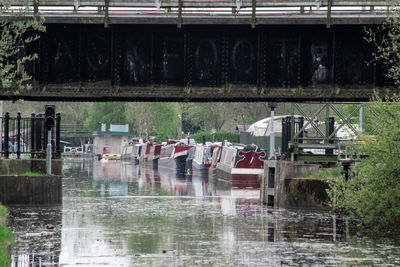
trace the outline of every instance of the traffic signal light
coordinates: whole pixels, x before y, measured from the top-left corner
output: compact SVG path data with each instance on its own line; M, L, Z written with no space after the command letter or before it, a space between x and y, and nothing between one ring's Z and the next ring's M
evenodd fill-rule
M55 124L55 105L45 105L45 124L47 131L51 130L51 128L53 128Z

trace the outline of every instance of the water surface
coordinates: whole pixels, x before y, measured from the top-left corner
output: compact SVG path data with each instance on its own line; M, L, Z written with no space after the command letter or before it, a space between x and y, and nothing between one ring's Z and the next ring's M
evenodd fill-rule
M157 168L159 170L113 161L104 163L97 161L85 161L81 159L72 159L64 161L63 194L62 206L20 207L10 207L10 227L18 236L12 252L13 266L207 266L286 266L369 265L400 266L400 238L396 236L374 240L356 235L353 226L342 218L325 211L275 209L259 205L259 190L231 190L230 185L213 177L201 176L176 176L172 169Z

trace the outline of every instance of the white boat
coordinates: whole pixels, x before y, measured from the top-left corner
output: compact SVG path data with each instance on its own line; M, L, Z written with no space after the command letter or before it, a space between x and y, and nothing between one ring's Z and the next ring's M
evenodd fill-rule
M197 144L195 148L195 152L194 157L192 161L192 168L193 172L199 171L200 172L208 173L210 166L211 168L212 156L213 148L213 144L209 142L208 142L204 144Z

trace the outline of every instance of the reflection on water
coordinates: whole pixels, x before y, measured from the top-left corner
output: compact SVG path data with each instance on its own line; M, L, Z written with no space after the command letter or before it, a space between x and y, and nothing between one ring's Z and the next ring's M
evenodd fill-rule
M326 212L273 209L258 205L259 190L232 190L229 184L213 177L183 176L177 177L169 169L154 169L118 162L85 161L73 159L64 163L63 198L63 207L11 207L10 225L18 235L18 241L13 250L13 266L88 266L238 266L287 266L298 265L314 266L352 264L376 265L374 264L400 265L400 243L397 237L374 242L366 238L360 238L353 234L353 226L341 218Z

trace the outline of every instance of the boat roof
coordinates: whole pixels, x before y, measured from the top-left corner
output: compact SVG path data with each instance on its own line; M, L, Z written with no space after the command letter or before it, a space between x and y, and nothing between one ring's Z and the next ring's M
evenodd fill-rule
M248 132L254 132L254 128L267 128L270 121L271 121L271 117L266 117L268 118L265 118L256 122L249 126L249 128L245 131ZM274 121L279 120L281 120L286 117L290 117L292 115L282 115L278 116L274 116ZM295 118L303 117L301 115L294 115Z

